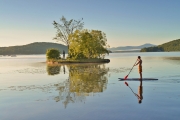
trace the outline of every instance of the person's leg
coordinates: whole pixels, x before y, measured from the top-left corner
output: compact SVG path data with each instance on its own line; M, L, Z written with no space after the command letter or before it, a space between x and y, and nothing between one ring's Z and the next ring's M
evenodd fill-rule
M140 79L140 87L142 87L142 79Z
M142 81L142 72L140 72L140 78Z

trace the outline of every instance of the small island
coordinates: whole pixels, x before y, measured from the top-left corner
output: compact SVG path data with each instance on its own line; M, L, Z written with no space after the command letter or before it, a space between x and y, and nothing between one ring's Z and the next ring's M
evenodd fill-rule
M65 60L61 59L59 60L47 60L47 62L45 62L49 65L50 65L54 64L52 65L57 64L65 64L78 63L108 63L111 61L108 59L86 59L72 60Z
M72 19L68 21L63 15L61 19L60 18L61 23L60 24L54 21L53 23L54 27L57 31L56 35L54 38L54 40L62 42L67 46L68 50L67 56L65 59L65 51L59 51L58 49L52 48L47 50L46 55L47 60L46 63L49 64L76 63L108 63L111 61L108 59L104 59L105 57L105 55L109 54L110 51L108 50L109 46L107 43L106 34L99 30L94 30L82 29L84 24L82 21L84 19L78 20L74 20ZM62 53L63 57L61 57L61 55Z

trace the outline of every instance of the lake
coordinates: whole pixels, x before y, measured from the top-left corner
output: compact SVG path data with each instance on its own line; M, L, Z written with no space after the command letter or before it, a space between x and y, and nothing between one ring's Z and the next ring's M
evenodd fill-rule
M168 120L175 120L179 119L180 103L180 52L161 52L147 53L134 52L130 53L112 53L107 57L111 62L107 64L73 64L54 66L48 66L45 62L46 60L45 55L17 55L17 57L3 56L0 57L0 120L80 120L161 120L159 119ZM124 84L124 81L118 81L118 78L124 78L129 72L137 58L137 56L141 56L143 63L143 78L156 78L159 80L151 81L142 81L142 103L139 103L136 95L139 91L140 81L126 81L129 85L129 87ZM136 65L128 77L129 78L139 78L138 68Z

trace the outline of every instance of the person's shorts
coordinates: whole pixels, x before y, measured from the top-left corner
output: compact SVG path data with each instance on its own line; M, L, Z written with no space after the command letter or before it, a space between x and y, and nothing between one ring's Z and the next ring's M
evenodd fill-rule
M139 70L138 68L139 73L142 73L142 66L139 66Z

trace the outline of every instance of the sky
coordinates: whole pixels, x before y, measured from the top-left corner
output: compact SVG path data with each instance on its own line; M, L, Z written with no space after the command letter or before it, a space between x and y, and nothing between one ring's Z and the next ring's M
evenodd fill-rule
M52 37L55 37L56 31L52 23L55 21L60 23L60 19L63 15L68 20L72 19L79 20L83 18L84 25L84 29L96 30L100 30L105 33L107 38L107 42L111 47L126 46L132 46L141 45L147 43L158 45L180 38L180 13L179 15L180 7L180 0L0 0L0 47L20 45L23 45L35 42L55 42Z

